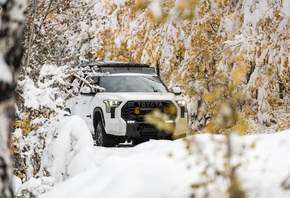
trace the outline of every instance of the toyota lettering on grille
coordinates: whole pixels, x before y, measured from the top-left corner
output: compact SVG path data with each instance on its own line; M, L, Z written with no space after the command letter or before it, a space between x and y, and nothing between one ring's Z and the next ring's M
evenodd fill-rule
M163 103L162 102L154 101L150 101L146 102L137 102L138 105L136 105L142 109L146 108L144 109L152 108L150 109L157 108L161 108L163 107Z

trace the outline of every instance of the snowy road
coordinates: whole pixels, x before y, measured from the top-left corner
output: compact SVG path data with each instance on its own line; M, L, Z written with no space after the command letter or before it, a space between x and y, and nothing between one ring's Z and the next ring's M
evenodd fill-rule
M55 183L55 187L50 191L41 197L48 198L60 197L65 198L92 198L96 197L109 198L121 197L128 198L142 198L161 197L184 198L192 196L203 197L208 193L209 197L226 197L228 181L224 175L226 169L224 165L227 160L225 156L226 150L225 137L221 135L215 135L205 134L188 137L186 141L180 139L173 141L161 140L147 142L134 147L106 148L93 146L93 140L84 122L77 116L65 117L60 124L58 139L52 140L43 159L43 164L52 176L40 178L36 181L29 181L23 186L42 193L48 181ZM270 198L275 197L283 198L290 197L290 190L285 190L281 185L284 180L288 186L290 183L290 179L286 179L290 169L290 130L278 133L265 135L237 136L232 136L232 143L233 155L231 159L231 164L238 167L237 171L243 189L248 197ZM191 142L187 148L186 142Z

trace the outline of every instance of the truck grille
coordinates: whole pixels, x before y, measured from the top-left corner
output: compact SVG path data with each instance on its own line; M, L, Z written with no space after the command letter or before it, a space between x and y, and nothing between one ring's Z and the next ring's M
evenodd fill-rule
M155 110L159 109L160 111L165 113L165 109L168 108L176 108L172 102L170 101L128 101L122 108L121 112L121 116L125 121L132 120L139 122L144 122L144 118L146 114L153 112L151 111ZM140 110L138 114L135 114L134 110L135 108L139 108L139 110ZM170 115L170 117L176 117L176 115Z

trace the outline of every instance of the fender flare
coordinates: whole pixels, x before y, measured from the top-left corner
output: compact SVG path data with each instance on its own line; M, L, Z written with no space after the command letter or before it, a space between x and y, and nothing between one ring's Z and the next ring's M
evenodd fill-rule
M96 107L93 112L93 125L95 129L97 126L97 120L101 120L103 124L104 128L105 126L105 121L102 109L100 107Z

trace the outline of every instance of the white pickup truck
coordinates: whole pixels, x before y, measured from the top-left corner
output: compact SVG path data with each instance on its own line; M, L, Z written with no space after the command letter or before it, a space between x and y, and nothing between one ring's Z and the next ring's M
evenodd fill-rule
M155 72L154 68L144 64L127 63L108 61L97 61L83 64L81 67L84 71L82 76L77 76L76 80L79 83L80 91L79 95L73 97L68 100L66 104L66 110L73 114L79 115L84 119L96 141L97 146L113 147L120 143L127 141L131 141L136 144L153 139L172 139L172 133L168 133L167 131L159 130L154 126L146 122L144 118L147 114L157 109L161 112L168 115L168 120L164 121L163 125L173 125L176 133L180 136L184 135L184 131L180 131L180 125L187 124L187 113L185 101L180 96L180 88L176 87L172 89L174 93L170 92L166 86Z

